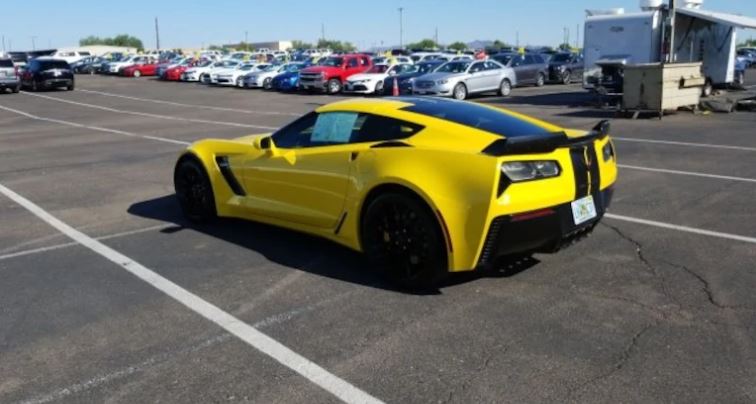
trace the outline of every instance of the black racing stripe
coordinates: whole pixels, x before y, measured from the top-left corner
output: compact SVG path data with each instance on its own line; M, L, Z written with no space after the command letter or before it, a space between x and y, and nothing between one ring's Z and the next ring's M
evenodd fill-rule
M597 156L595 150L594 143L590 144L571 148L570 150L576 189L575 200L595 193L599 191L600 181L600 171L598 165Z
M589 186L588 181L588 168L585 163L584 158L584 147L575 147L570 149L570 154L572 162L573 171L575 183L575 199L578 199L587 195Z

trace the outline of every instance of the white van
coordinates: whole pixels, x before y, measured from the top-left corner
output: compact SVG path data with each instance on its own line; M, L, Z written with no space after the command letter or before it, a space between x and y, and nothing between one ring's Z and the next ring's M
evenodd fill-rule
M65 60L67 63L71 64L91 55L92 54L88 51L64 50L59 50L49 56L55 59Z

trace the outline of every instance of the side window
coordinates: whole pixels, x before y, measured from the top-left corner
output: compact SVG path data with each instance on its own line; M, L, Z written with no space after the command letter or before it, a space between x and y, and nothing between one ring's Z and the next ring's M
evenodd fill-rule
M478 63L474 63L470 69L470 73L475 73L484 70L484 63L482 62L476 62Z
M367 114L363 114L359 117L364 120L358 133L352 143L367 142L375 142L404 139L414 135L424 128L420 125L382 116Z
M348 60L348 67L357 67L359 66L359 62L357 58L353 58Z
M526 55L524 59L524 64L527 65L535 63L532 55Z
M513 60L511 65L514 67L523 65L523 57L519 55L513 59Z
M360 59L360 62L362 66L366 66L370 64L370 62L368 58L364 57Z
M358 120L359 114L354 112L328 112L319 114L310 137L310 142L309 146L320 146L342 144L346 144L352 141L353 133L357 133L364 122Z
M306 147L309 143L318 115L316 112L311 112L281 129L272 135L273 142L277 147L284 148L295 148Z
M488 61L489 62L485 62L486 68L486 70L495 70L500 68L500 66L495 63Z

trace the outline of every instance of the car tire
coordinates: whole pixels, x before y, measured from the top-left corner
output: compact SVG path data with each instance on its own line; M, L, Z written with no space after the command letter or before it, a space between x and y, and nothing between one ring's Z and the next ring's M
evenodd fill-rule
M266 90L270 91L272 88L272 78L266 78L263 82L263 89Z
M738 87L743 87L745 84L745 72L743 71L739 71L735 73L735 77L733 83Z
M236 87L240 88L244 88L245 87L243 79L243 77L238 77L236 80Z
M21 89L21 85L20 84L16 86L12 89L13 94L14 93L19 93Z
M466 99L468 94L467 89L467 87L462 83L458 83L454 88L452 92L452 97L457 100L464 100Z
M199 82L203 84L209 84L209 75L205 74L201 74L199 78Z
M342 85L340 80L333 78L335 79L331 79L327 82L327 86L326 91L329 94L336 94L340 93L342 89Z
M189 155L180 159L176 165L174 173L174 187L177 199L184 215L189 220L196 223L202 223L210 221L217 217L214 195L211 183L204 167L198 159Z
M706 78L705 84L704 85L702 89L702 97L707 98L705 97L710 97L713 93L713 84L711 80L712 79Z
M543 73L539 73L537 77L535 85L538 87L540 87L544 86L545 82L545 76Z
M380 81L376 83L376 85L373 94L378 95L382 95L384 91L385 82L384 81Z
M34 92L40 91L39 90L38 85L36 81L37 80L32 80L31 90Z
M368 260L377 270L386 275L392 283L401 288L419 291L434 289L448 272L447 262L448 256L444 237L438 222L432 211L420 198L408 193L390 192L378 196L368 204L361 222L361 239L363 250Z
M499 90L498 92L500 96L505 97L509 96L510 95L512 90L512 86L510 80L508 79L503 79L501 83L500 84Z
M133 73L133 77L136 78L142 77L141 76L142 74L140 70L135 70Z
M567 85L569 85L571 82L571 76L572 72L568 70L569 71L565 71L562 76L562 84Z
M71 84L67 86L67 91L73 91L75 89L75 85L76 84L72 83Z

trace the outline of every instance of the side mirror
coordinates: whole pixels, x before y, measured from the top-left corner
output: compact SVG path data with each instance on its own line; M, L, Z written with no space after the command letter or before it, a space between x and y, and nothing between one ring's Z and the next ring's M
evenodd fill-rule
M275 147L273 143L272 139L269 135L264 137L259 137L255 139L254 143L254 147L260 150L265 150L270 151L272 152Z
M395 70L390 70L392 71L389 71L388 75L391 76L396 76L397 74Z

